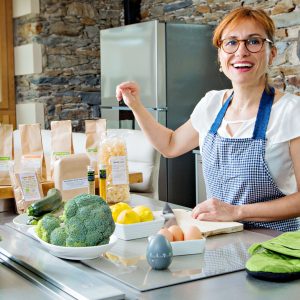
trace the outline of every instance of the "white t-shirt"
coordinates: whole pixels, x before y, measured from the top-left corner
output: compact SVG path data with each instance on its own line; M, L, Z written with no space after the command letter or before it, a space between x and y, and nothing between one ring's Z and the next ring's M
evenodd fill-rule
M267 140L265 158L266 162L273 179L282 193L288 195L297 192L297 187L292 160L291 159L289 145L289 141L300 136L300 123L299 119L300 113L300 97L292 94L286 94L273 104L266 134ZM222 106L222 101L227 90L211 91L206 94L197 105L191 115L192 126L199 132L199 139L200 153L202 153L202 147L204 139ZM231 137L226 129L226 125L231 122L224 119L218 131L219 136L229 138L251 138L253 133L256 117L251 119L243 121L241 126L235 133L233 137Z

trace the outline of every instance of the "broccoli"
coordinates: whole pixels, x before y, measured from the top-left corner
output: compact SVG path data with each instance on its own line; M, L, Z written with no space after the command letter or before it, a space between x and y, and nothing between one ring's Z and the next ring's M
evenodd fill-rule
M50 237L50 243L54 245L61 246L66 246L66 242L67 234L65 228L66 227L57 227L51 232Z
M39 220L35 228L36 234L37 232L38 237L45 241L49 243L50 239L50 235L53 230L58 227L60 227L60 224L61 222L59 218L55 216L50 214L45 214L42 219Z
M65 205L63 215L59 217L49 214L43 216L36 226L36 231L39 237L45 241L58 246L77 247L82 247L106 244L109 242L109 238L115 230L115 224L112 215L111 210L105 201L100 198L99 196L87 194L81 194L70 200Z
M75 247L93 246L98 245L109 243L109 238L114 231L115 226L110 209L106 202L99 197L99 196L87 194L81 194L68 201L65 205L63 218L67 235L66 242L66 246Z

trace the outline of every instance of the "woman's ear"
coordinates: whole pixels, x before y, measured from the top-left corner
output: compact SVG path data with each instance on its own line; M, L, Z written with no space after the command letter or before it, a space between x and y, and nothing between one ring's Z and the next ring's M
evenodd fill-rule
M277 48L274 46L272 46L270 52L269 61L269 65L271 65L277 54Z

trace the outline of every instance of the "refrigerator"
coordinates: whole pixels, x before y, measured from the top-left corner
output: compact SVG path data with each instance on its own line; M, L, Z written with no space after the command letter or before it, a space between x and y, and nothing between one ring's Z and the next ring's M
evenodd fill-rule
M141 98L144 105L157 121L171 129L175 129L188 120L195 106L208 90L230 88L230 83L218 69L217 52L211 41L214 27L209 25L174 23L166 23L155 20L146 22L101 30L100 35L101 92L101 102L100 109L101 117L107 119L107 128L119 128L140 129L130 109L121 101L120 103L116 100L115 93L116 86L123 81L136 81L140 86ZM194 207L196 203L195 170L195 160L192 151L181 156L170 159L162 158L160 167L159 190L159 199L165 201L189 207Z

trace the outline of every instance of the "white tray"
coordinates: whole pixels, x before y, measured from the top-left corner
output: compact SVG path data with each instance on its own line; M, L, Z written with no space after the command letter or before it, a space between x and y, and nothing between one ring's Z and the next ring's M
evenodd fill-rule
M48 252L57 257L73 260L82 260L91 259L99 257L105 252L109 250L117 241L117 237L113 235L110 238L110 240L108 244L98 246L88 247L66 247L53 245L46 242L40 239L35 232L34 227L31 227L28 231L31 235L39 241L48 251Z
M119 239L128 240L129 240L148 237L158 232L163 226L165 219L161 216L161 212L153 212L155 219L152 221L135 223L133 224L120 224L116 223L116 227L114 233Z
M199 254L204 252L206 240L205 238L201 238L203 239L191 240L183 241L171 242L171 244L173 252L173 256L186 255L195 254Z
M13 223L20 229L24 229L26 230L32 227L34 225L28 225L27 222L30 218L26 213L22 214L21 214L17 216L13 219Z

